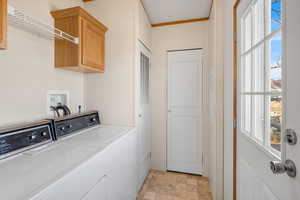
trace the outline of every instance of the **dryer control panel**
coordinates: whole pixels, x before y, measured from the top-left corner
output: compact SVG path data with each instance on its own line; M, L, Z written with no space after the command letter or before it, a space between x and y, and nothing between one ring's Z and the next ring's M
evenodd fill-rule
M0 129L0 159L2 159L15 154L23 151L52 141L51 121L45 120L37 122L20 125L12 126Z

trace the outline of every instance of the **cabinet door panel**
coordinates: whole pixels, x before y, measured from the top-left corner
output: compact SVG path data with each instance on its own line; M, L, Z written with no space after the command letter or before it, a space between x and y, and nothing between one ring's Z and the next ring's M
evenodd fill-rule
M108 193L108 180L107 176L105 176L101 178L97 183L87 194L82 200L109 200Z
M6 48L7 26L7 0L0 0L0 49L4 49Z
M55 65L56 67L69 66L76 66L78 65L78 61L79 55L78 45L70 42L71 41L59 39L55 38ZM78 17L76 16L74 17L64 18L56 20L55 23L55 27L71 35L78 37L79 33L79 28Z
M132 200L136 199L137 181L137 133L135 129L131 133L112 145L109 152L111 152L107 155L110 164L108 173L109 181L111 184L109 195L110 200Z
M86 162L63 177L32 198L32 200L80 200L87 194L92 191L99 182L105 177L106 177L108 164L105 157L106 151L104 151L100 154Z
M104 32L99 28L93 24L85 20L82 20L82 64L88 66L95 68L96 68L101 71L104 71L104 53L105 39Z

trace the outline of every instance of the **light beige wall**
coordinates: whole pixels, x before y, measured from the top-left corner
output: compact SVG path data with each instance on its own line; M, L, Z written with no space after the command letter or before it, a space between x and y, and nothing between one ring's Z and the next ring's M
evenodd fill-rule
M224 12L224 24L227 24L224 27L224 37L223 35L224 43L224 103L224 182L226 183L224 186L224 200L233 200L233 122L233 69L233 11L233 7L236 0L225 0L223 8Z
M149 20L148 16L141 2L141 1L138 0L138 12L139 10L138 18L139 22L138 23L138 38L149 48L151 48L151 33L152 29L151 24Z
M102 122L106 124L135 125L136 90L135 89L135 69L137 62L136 60L138 44L138 39L142 41L150 48L151 44L151 26L144 10L139 0L98 0L96 1L84 4L84 8L86 9L108 27L108 31L106 34L106 60L105 73L99 74L91 74L86 76L84 83L86 104L88 109L98 109L102 116Z
M106 60L105 73L99 74L91 74L86 76L85 81L85 92L87 107L88 108L98 109L102 116L103 123L108 124L134 125L134 82L135 44L136 31L135 30L136 0L130 0L123 1L115 0L97 0L97 1L86 3L84 7L104 24L108 27L108 31L106 34L106 54L105 58Z
M215 10L215 6L213 6L211 11L209 25L209 63L210 69L208 69L208 73L207 81L208 89L207 102L211 102L208 104L207 111L208 115L206 121L207 119L207 128L209 135L208 139L209 143L209 175L208 175L212 193L215 198L216 192L216 167L217 163L216 156L216 126L213 124L216 120L216 80L216 58L215 60L216 54L216 25Z
M212 193L214 199L222 199L224 198L223 194L224 192L223 188L224 184L223 179L224 172L223 165L223 158L224 148L223 140L224 136L223 129L224 122L223 109L224 109L223 94L224 81L223 78L223 63L224 55L223 42L224 44L223 35L223 0L215 0L212 9L210 16L209 25L209 67L207 73L207 85L208 91L207 100L208 104L207 109L207 125L209 149L209 158L208 169L209 175L208 175Z
M79 73L71 72L54 68L54 48L52 40L46 39L12 26L9 26L9 50L5 51L0 51L1 69L0 79L1 105L0 125L13 122L42 118L46 117L46 95L48 90L65 90L70 92L70 102L72 110L77 110L77 106L86 100L87 105L87 109L98 109L103 116L103 123L114 124L134 125L134 94L134 68L136 63L135 58L137 47L137 39L142 40L149 48L151 45L151 27L146 14L139 0L128 0L124 1L112 0L99 0L92 2L83 4L80 0L57 0L37 1L29 0L25 1L11 0L9 3L42 21L52 24L53 20L49 13L52 10L60 9L79 5L83 6L101 21L110 28L106 36L106 72L103 74L83 75Z
M208 48L208 21L191 23L169 26L157 27L152 29L152 42L151 87L151 93L152 127L152 168L162 170L166 170L166 141L167 119L167 50L174 50L196 48L203 48L205 56L204 59L204 64L206 67L206 56Z
M1 68L0 77L0 125L22 121L26 121L46 117L46 95L48 90L66 90L70 92L70 102L72 110L75 110L79 104L83 104L83 74L60 70L54 68L54 49L53 40L43 38L9 24L8 29L8 50L0 51L0 64ZM53 20L49 13L52 10L81 5L80 0L50 0L44 1L28 0L24 1L18 0L10 0L9 3L22 10L37 19L52 24Z

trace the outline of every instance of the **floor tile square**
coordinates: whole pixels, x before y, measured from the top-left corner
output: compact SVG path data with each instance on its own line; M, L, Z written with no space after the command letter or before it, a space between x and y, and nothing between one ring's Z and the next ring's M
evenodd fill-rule
M151 170L138 196L137 200L212 200L211 194L209 188L209 184L207 178L195 175L190 175L181 173L169 172L165 172L157 170Z

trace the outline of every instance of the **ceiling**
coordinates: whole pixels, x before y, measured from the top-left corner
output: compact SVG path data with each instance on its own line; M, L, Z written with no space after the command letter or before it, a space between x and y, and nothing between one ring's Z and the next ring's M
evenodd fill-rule
M150 18L151 24L155 24L185 20L200 18L205 18L209 17L210 10L211 8L212 0L141 0Z

